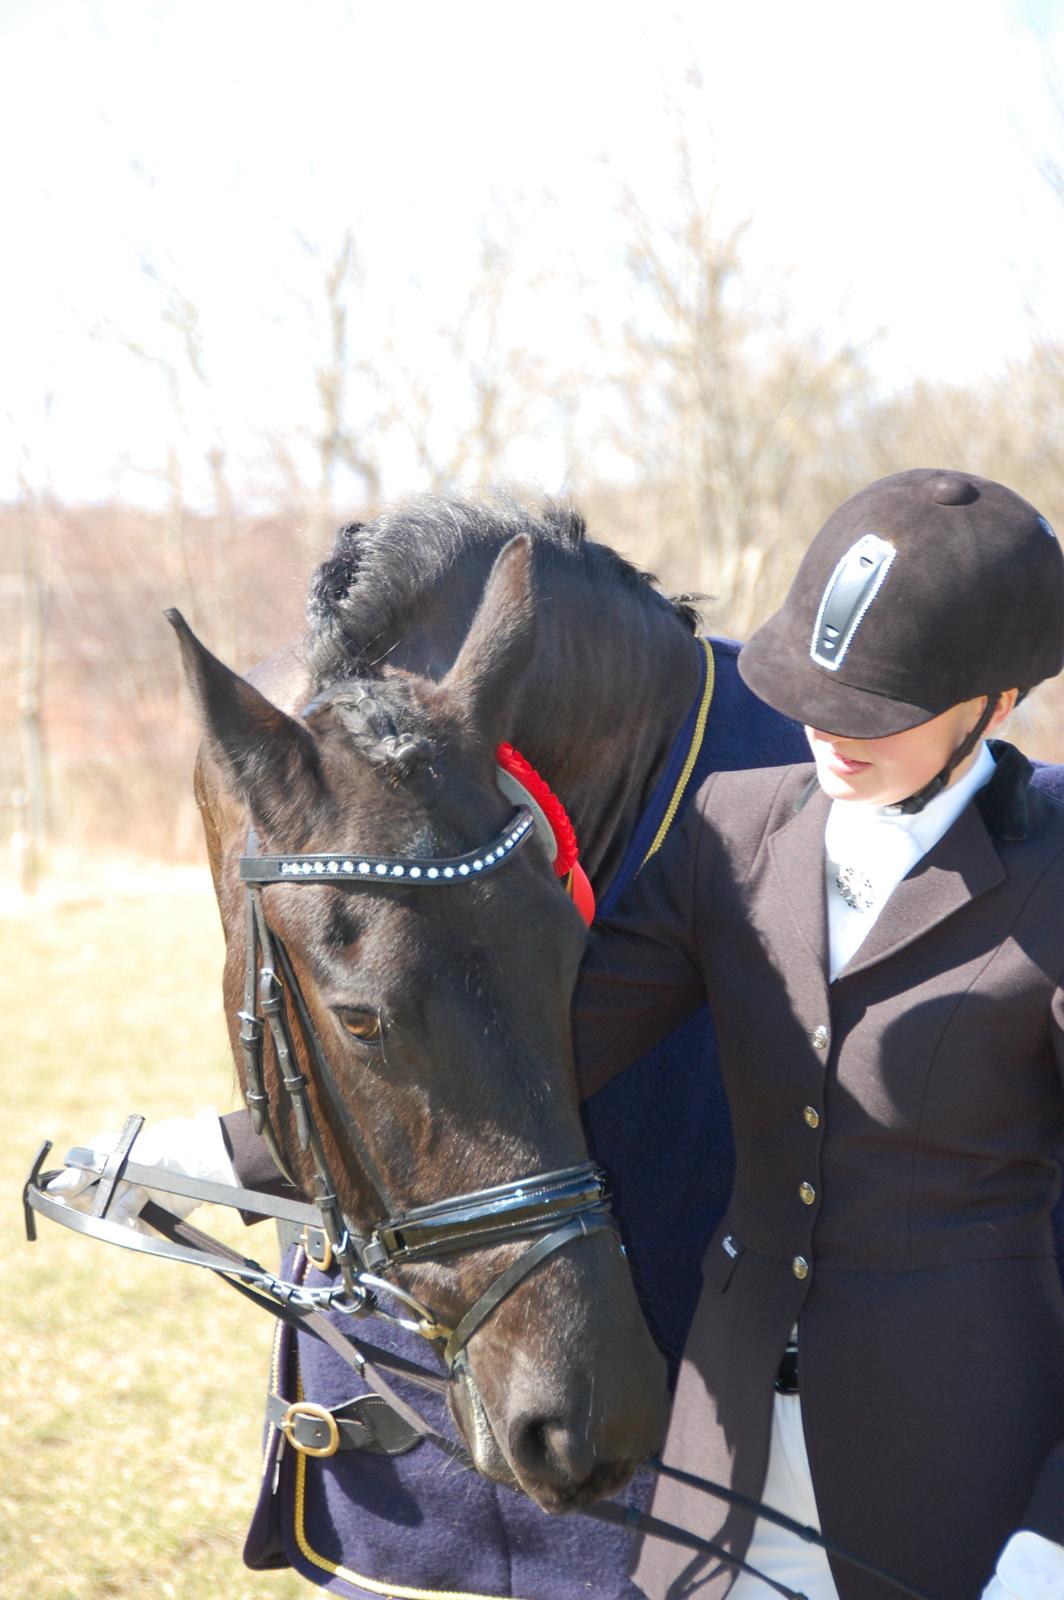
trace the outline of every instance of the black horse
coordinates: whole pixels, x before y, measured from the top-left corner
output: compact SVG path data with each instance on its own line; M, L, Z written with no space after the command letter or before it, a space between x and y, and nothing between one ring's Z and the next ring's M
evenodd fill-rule
M586 533L575 513L425 500L344 530L313 582L308 636L240 680L182 629L182 651L205 731L197 788L227 943L225 1002L234 1020L245 994L246 919L239 863L253 827L258 852L364 854L401 860L459 856L500 835L513 811L496 786L497 746L514 744L565 802L599 899L614 900L707 769L796 760L806 751L800 732L748 696L734 671L735 647L696 640L694 613ZM263 894L271 925L285 944L340 1095L329 1096L305 1056L301 1063L343 1209L362 1229L380 1218L366 1155L402 1209L584 1161L587 1153L573 1082L567 1008L583 942L583 924L544 853L526 848L491 875L433 892L410 881L365 887L277 882ZM480 1326L451 1395L453 1415L485 1479L521 1486L541 1507L560 1510L618 1490L658 1441L666 1400L660 1359L646 1331L621 1254L606 1232L559 1250ZM421 1449L408 1458L285 1459L279 1496L265 1492L249 1556L262 1565L285 1559L262 1527L284 1524L286 1556L312 1579L355 1593L483 1592L537 1596L634 1594L624 1576L624 1535L596 1525L544 1524L533 1504L480 1480L447 1474ZM702 1248L725 1202L729 1168L727 1121L705 1019L696 1019L683 1036L586 1107L587 1132L616 1185L643 1310L662 1349L677 1356L693 1303ZM453 1325L521 1247L505 1244L403 1269L398 1281ZM352 1387L320 1348L282 1349L280 1380L331 1406ZM276 1115L283 1156L309 1194L314 1169L287 1112ZM267 1080L279 1107L276 1064L267 1057ZM233 1020L237 1069L246 1062Z
M227 940L226 995L230 1016L241 1010L246 944L238 861L253 825L261 853L325 852L411 858L455 857L500 835L513 809L495 785L496 746L511 741L552 780L573 816L589 872L608 883L699 677L688 619L612 553L584 542L578 519L549 512L542 521L437 503L347 530L315 583L310 640L253 674L254 687L227 670L184 630L182 647L206 734L198 788ZM400 1210L587 1160L573 1085L566 1012L582 947L583 924L540 851L526 849L494 875L431 893L422 885L279 884L267 894L270 921L289 952L341 1095ZM657 1442L665 1401L660 1362L643 1326L615 1238L606 1233L575 1244L544 1265L479 1329L455 1388L455 1414L482 1473L514 1479L549 1507L615 1490ZM454 1325L515 1251L507 1244L405 1269L402 1283ZM344 1212L369 1231L376 1199L338 1108L303 1061ZM309 1194L313 1172L286 1119L280 1129L286 1160Z

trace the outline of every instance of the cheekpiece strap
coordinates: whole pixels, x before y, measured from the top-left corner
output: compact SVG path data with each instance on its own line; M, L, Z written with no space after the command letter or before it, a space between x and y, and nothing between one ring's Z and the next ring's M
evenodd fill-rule
M534 828L533 814L526 806L516 809L508 827L483 848L455 857L387 857L339 852L272 855L242 855L239 864L240 879L249 883L268 883L284 881L340 882L350 884L416 883L418 887L447 885L486 875L502 866L527 840Z

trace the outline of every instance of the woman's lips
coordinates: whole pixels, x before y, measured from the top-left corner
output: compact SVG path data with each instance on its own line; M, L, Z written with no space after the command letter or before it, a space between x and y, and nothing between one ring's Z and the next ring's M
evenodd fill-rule
M836 751L832 750L827 753L829 767L832 772L840 776L851 776L867 769L871 764L870 762L851 759Z

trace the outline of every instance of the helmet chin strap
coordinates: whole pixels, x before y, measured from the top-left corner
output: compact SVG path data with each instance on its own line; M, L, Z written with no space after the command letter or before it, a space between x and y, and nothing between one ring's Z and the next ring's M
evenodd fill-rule
M887 813L912 815L921 812L931 800L946 787L954 771L977 747L998 705L1000 693L996 692L987 696L986 705L973 728L956 749L940 772L915 794L905 800L883 807Z

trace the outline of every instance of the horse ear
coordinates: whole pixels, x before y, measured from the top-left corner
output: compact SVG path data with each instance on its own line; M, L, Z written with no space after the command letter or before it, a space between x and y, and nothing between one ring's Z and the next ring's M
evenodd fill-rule
M494 744L509 736L513 697L519 680L534 658L536 624L531 542L527 534L517 534L502 548L494 563L470 628L444 683L462 703L471 727Z
M227 667L200 642L177 609L169 609L164 614L177 633L185 675L197 707L208 754L218 768L227 790L248 807L257 825L266 835L286 838L287 848L295 848L307 830L308 819L324 793L316 747L308 729L268 701L254 686Z

